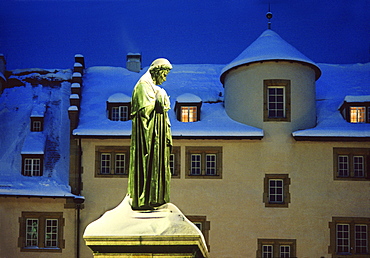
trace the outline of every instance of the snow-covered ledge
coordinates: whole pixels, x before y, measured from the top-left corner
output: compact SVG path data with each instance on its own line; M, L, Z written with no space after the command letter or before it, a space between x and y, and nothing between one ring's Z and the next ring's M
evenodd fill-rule
M87 244L96 256L106 253L115 257L133 257L138 256L143 257L157 255L164 257L201 257L203 258L208 257L208 252L204 238L201 232L192 222L188 220L178 208L173 203L168 203L153 211L138 211L132 210L130 203L131 199L127 195L122 202L117 207L112 210L108 211L101 217L87 226L84 233L84 238Z

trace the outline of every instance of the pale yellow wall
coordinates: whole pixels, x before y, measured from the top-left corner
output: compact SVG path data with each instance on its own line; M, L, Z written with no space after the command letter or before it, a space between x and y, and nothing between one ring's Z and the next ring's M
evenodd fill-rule
M75 209L64 209L65 199L61 198L41 198L13 197L7 196L9 197L0 197L0 232L2 232L0 244L0 258L20 258L24 257L31 258L44 258L61 257L70 258L75 257L76 242ZM43 252L20 252L20 248L18 246L19 230L20 230L19 218L22 217L22 212L63 212L63 217L65 221L63 238L65 241L65 247L61 253Z
M263 129L268 133L269 129L263 121L263 106L264 100L263 96L264 88L263 80L276 79L285 79L291 81L291 123L283 123L285 132L292 132L299 129L313 128L316 124L315 73L313 69L308 66L297 63L283 61L275 62L266 62L251 64L247 66L242 66L228 72L224 82L225 94L225 109L229 116L235 120L255 127Z
M328 257L329 233L329 223L333 216L370 217L368 195L364 194L364 190L369 188L370 182L333 181L333 147L363 147L370 148L370 143L358 142L297 142L277 129L272 128L271 133L261 140L174 140L174 146L181 146L181 179L171 179L171 201L187 215L205 215L211 223L210 237L211 257L216 258L230 257L235 258L256 257L257 238L297 239L297 257ZM107 210L116 207L126 194L127 178L94 178L95 152L95 145L112 146L129 146L129 140L93 140L83 139L84 189L82 194L86 197L85 208L82 212L82 230L91 222L96 219ZM222 179L185 179L185 146L223 146L223 170ZM291 181L290 189L291 201L288 208L266 208L263 202L263 181L266 173L274 173L289 174ZM86 247L82 247L83 257L92 257L91 251Z

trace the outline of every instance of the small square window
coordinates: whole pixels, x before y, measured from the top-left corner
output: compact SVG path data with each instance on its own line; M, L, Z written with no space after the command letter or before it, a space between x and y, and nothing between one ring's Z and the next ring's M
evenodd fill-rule
M365 114L366 111L366 107L350 107L350 122L353 123L364 123L366 122L366 118Z
M290 195L289 191L290 179L287 174L266 174L264 181L264 196L263 200L265 204L265 207L283 207L287 208L290 202Z
M108 118L113 121L126 121L130 120L130 110L131 104L129 103L118 103L114 102L114 103L107 102L107 108Z
M31 127L30 131L34 132L38 132L43 131L43 129L44 117L31 117L31 123L30 127Z
M202 103L201 101L197 102L190 102L192 103L186 102L180 102L176 101L175 108L176 116L178 121L183 122L195 122L200 121L200 114Z

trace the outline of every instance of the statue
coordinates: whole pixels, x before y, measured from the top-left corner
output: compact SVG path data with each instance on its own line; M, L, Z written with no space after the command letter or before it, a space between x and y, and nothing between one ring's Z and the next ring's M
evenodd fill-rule
M164 204L169 202L169 195L171 174L169 164L170 155L172 147L172 139L170 127L170 123L167 112L170 108L170 102L166 91L157 85L161 85L172 68L168 59L160 58L153 61L148 70L140 79L135 86L132 94L131 103L131 110L132 128L130 154L130 164L128 186L128 193L132 199L131 207L135 210L152 210Z

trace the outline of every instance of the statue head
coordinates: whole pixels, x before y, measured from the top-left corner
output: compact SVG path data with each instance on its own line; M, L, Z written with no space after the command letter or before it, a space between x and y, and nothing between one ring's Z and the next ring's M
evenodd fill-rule
M150 66L149 69L149 71L151 75L153 81L155 85L160 85L165 81L168 74L172 68L172 66L170 62L167 59L163 58L159 58L155 60L154 60Z

